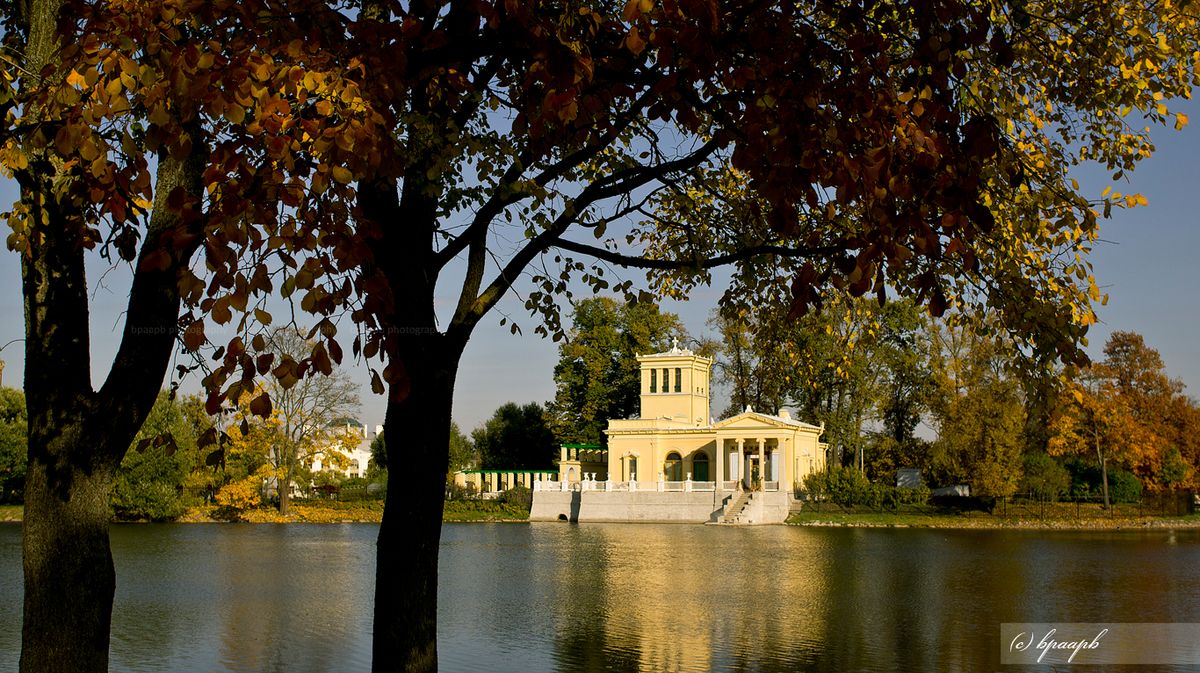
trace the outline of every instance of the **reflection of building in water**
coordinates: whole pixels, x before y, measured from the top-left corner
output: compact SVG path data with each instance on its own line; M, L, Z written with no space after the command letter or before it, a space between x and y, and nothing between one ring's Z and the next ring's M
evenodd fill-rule
M742 413L716 423L709 417L711 360L675 345L669 352L638 356L641 367L641 418L609 421L607 450L585 445L563 446L557 482L536 481L532 519L558 519L604 521L719 521L750 523L780 522L787 516L794 488L806 475L825 467L825 445L818 441L824 428L794 420L786 409L773 414L755 412L748 407Z
M785 526L735 530L716 527L641 526L561 527L571 534L555 546L555 585L578 588L580 576L589 578L587 591L564 591L561 620L566 626L557 633L555 645L561 671L758 671L766 673L802 670L795 664L815 659L828 636L823 609L834 597L827 595L828 551L819 538Z

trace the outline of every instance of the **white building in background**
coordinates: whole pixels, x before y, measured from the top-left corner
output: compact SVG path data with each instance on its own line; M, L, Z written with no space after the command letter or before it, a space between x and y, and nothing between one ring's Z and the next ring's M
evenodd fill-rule
M530 479L534 491L530 520L600 521L679 521L735 523L782 523L796 504L794 492L805 476L825 469L827 445L819 441L825 427L793 419L787 409L764 413L746 407L744 412L718 422L710 418L710 377L713 360L678 347L677 341L668 352L638 356L641 373L640 418L610 420L606 430L607 448L594 445L563 445L557 481L522 473L516 477Z
M375 425L373 428L365 424L361 426L346 423L345 430L356 434L360 437L360 441L352 450L347 453L348 462L345 469L340 469L336 465L324 460L319 456L314 459L312 467L312 472L333 471L347 477L365 477L371 458L371 444L383 430L383 425Z

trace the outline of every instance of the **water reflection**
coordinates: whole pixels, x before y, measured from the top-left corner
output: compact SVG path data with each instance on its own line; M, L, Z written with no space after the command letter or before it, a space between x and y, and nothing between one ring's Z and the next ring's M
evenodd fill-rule
M439 645L442 670L451 673L730 671L999 671L999 625L1003 622L1200 622L1200 532L1060 532L812 529L786 527L734 528L685 525L547 524L450 524L444 529L440 575ZM375 526L166 525L113 527L113 548L119 576L113 623L112 669L125 672L369 671ZM15 670L19 644L20 594L19 526L0 526L0 670Z
M536 583L527 586L525 621L532 633L553 632L553 669L563 671L691 671L998 670L1000 622L1009 621L1198 621L1196 563L1200 558L1200 538L1193 532L1178 533L1172 545L1166 533L1039 533L1024 531L970 531L761 528L748 529L684 526L538 524L518 530L497 525L482 545L474 528L449 528L446 550L461 558L504 557L501 545L509 534L522 536L540 553L522 557L523 568ZM494 630L488 624L443 610L442 657L460 666L448 670L485 670L471 665L474 639L462 634ZM527 643L489 660L487 671L528 671L538 646ZM512 602L508 587L494 588L501 603ZM482 646L497 654L498 645L487 636Z

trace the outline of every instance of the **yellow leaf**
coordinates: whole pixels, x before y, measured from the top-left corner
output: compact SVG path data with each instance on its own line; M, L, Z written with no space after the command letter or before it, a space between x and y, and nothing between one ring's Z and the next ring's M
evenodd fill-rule
M353 175L349 169L340 166L332 168L331 174L334 180L342 184L349 184L353 179Z
M73 69L68 75L66 79L67 84L71 86L83 87L86 85L86 81L85 77Z
M158 105L154 107L149 116L149 121L153 124L159 126L164 126L170 121L170 117L164 105Z
M1182 113L1176 113L1175 129L1180 130L1186 126L1189 122L1189 119L1186 114Z
M237 124L241 124L245 118L245 109L241 106L233 102L224 109L224 116L230 123Z

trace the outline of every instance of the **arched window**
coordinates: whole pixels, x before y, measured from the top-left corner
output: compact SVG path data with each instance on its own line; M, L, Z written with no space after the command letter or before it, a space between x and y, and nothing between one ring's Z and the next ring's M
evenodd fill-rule
M664 480L669 481L683 481L682 466L682 460L680 454L676 452L671 452L666 457L664 465Z
M692 462L692 479L695 481L709 481L709 459L708 454L702 451L698 451L693 455Z

